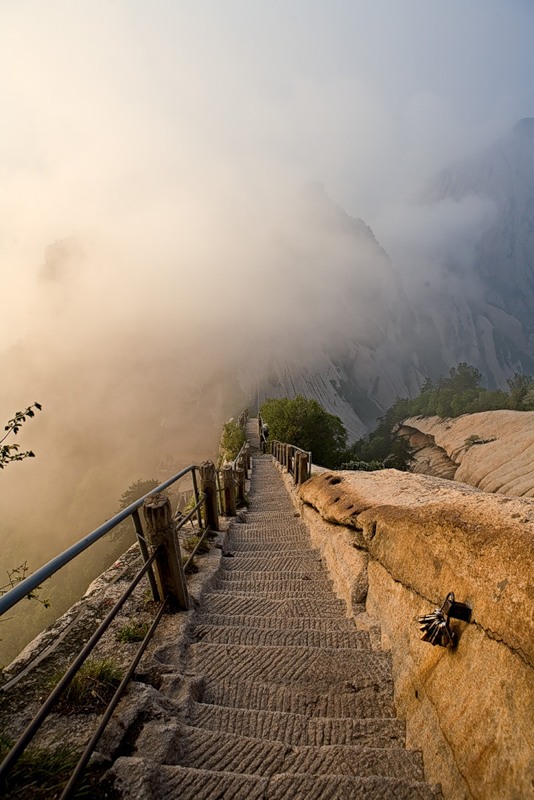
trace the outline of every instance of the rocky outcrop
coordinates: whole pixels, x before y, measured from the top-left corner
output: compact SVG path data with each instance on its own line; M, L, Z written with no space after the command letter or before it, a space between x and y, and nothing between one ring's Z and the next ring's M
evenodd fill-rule
M456 480L490 492L513 496L534 497L534 473L532 466L534 455L534 412L499 410L466 415L453 419L444 419L437 417L415 417L404 420L399 432L409 438L410 444L417 449L412 471Z
M375 473L326 472L311 478L301 489L298 498L315 542L328 562L337 593L354 603L366 598L367 611L381 622L383 644L391 648L397 709L406 720L408 744L423 749L428 778L440 781L446 798L534 798L532 779L534 772L532 721L534 713L534 648L533 623L534 591L530 579L534 550L534 501L486 494L471 487L431 477L387 470ZM455 623L460 641L456 649L433 647L420 640L417 617L440 605L449 591L473 607L472 623Z

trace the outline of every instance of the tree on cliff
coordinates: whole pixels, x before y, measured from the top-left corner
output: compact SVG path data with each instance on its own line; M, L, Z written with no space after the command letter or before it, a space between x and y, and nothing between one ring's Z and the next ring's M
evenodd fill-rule
M4 427L5 434L0 439L0 469L3 469L10 463L23 460L29 457L35 457L33 450L21 452L18 444L4 444L5 440L11 435L17 435L25 422L29 419L35 417L35 410L39 411L43 408L40 403L35 402L23 411L17 411L14 416Z
M269 438L292 444L312 452L314 463L330 468L338 467L345 454L347 439L347 432L339 417L329 413L315 400L305 398L299 395L293 398L269 399L264 402L260 410L261 417L269 426Z
M4 427L5 432L0 441L0 469L4 469L9 464L15 461L21 461L30 457L36 457L32 450L21 452L18 444L3 444L10 435L16 436L25 422L35 416L35 412L43 409L40 403L35 402L23 411L17 411ZM4 594L27 577L28 570L27 561L7 572L8 582L0 587L0 596ZM28 599L36 599L48 608L50 602L37 596L42 587L38 587L27 595Z

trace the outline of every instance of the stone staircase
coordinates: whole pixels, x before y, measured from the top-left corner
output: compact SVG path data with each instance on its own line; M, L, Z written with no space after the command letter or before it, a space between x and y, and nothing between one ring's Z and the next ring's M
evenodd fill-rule
M425 784L421 754L405 750L403 724L395 718L389 654L371 648L368 632L357 630L352 619L347 618L345 604L334 596L328 576L317 552L311 548L307 531L294 508L270 456L254 456L249 508L243 520L233 522L226 538L220 567L189 624L186 644L176 668L189 675L192 689L174 717L146 721L128 757L118 758L112 770L115 788L123 798L178 798L182 800L329 799L376 798L427 799L441 797L440 788Z

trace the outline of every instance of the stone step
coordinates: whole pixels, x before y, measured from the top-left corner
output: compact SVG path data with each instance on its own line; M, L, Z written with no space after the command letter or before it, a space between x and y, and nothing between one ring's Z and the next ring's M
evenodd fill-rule
M263 542L270 544L274 542L283 541L299 542L302 545L310 547L310 538L306 529L292 525L285 526L279 531L273 529L273 526L250 526L247 524L241 524L238 530L231 530L227 535L225 541L226 547L230 544L233 546L245 544L252 541L256 543Z
M267 537L255 538L257 537L236 538L228 537L223 548L223 552L233 551L236 555L241 553L252 552L263 554L267 557L287 551L288 553L309 552L313 552L308 539L304 537L298 538L294 536L288 537L275 535L268 538Z
M342 632L338 631L319 631L306 629L294 630L266 629L246 627L203 624L199 623L188 626L188 634L191 640L209 643L232 644L252 646L301 646L311 648L338 648L360 650L371 650L369 634L365 631Z
M355 745L374 748L404 747L405 727L400 720L390 718L360 719L310 717L300 714L263 710L236 708L193 702L188 710L188 721L191 726L253 738L281 741L291 745Z
M297 599L280 599L230 595L224 592L211 591L202 596L202 612L230 615L275 616L283 619L289 617L333 617L345 615L346 607L343 601L334 599L326 600L316 600L307 598Z
M319 617L274 617L246 615L231 615L208 613L198 613L195 617L195 624L206 625L237 627L265 630L288 631L302 631L345 632L354 633L356 630L353 619L345 617L330 617L326 619Z
M272 776L279 774L347 775L368 777L378 775L418 781L423 779L423 766L421 753L391 746L386 748L345 745L293 745L288 747L284 742L236 735L223 732L214 732L184 724L169 725L167 721L156 720L146 723L137 741L134 755L141 756L149 752L155 740L165 740L165 744L159 755L163 758L163 763L221 772L227 771L260 776Z
M317 570L315 569L307 570L303 568L299 570L259 570L255 572L253 570L241 571L237 569L219 569L217 573L217 579L230 582L231 581L239 582L240 581L266 583L273 581L304 581L312 583L333 585L325 570Z
M213 587L220 591L225 591L231 594L254 594L273 593L279 597L287 597L286 592L301 592L313 596L329 598L335 598L332 588L331 583L326 580L317 580L290 578L284 579L228 580L220 578L215 578Z
M296 520L300 520L300 513L293 508L293 511L257 511L249 508L246 513L245 521L242 524L249 522L259 523L260 522L271 522L275 524L279 522L293 522Z
M220 772L176 766L161 766L137 757L121 757L116 762L111 772L115 790L126 800L202 800L391 800L442 800L439 788L417 782L403 780L399 778L301 775L278 775L270 778L226 772Z
M310 551L302 551L298 554L290 551L282 555L268 553L266 558L265 552L243 552L236 555L231 549L227 552L232 555L225 555L226 551L223 550L223 556L221 560L221 567L225 570L278 571L291 571L297 569L308 571L314 570L326 576L326 569L318 556Z
M278 555L274 555L267 561L263 558L255 553L241 553L238 559L234 556L222 557L220 564L221 569L232 571L236 570L241 571L263 572L261 571L273 572L304 571L308 573L314 572L319 573L323 576L327 577L327 572L323 563L316 554L309 554L304 557L289 553L282 556Z
M331 681L327 688L308 685L292 687L267 681L231 678L216 680L204 675L198 682L198 692L196 699L200 702L214 705L284 712L304 715L308 717L365 718L394 718L392 682L380 682L375 678L359 675L358 680L337 682Z
M271 589L258 586L254 589L250 588L246 589L235 585L233 582L226 586L217 585L213 587L213 592L220 592L226 596L235 598L250 598L248 599L260 598L278 600L282 598L285 600L313 600L319 602L331 602L334 597L333 593L330 587L316 587L315 589L311 586L301 584L295 588L286 585L282 588L276 589Z
M256 680L288 685L311 685L326 692L332 682L349 682L357 686L378 684L391 685L391 659L387 653L361 650L294 647L228 645L199 642L192 644L189 649L190 663L196 672L222 681L228 678L243 680Z

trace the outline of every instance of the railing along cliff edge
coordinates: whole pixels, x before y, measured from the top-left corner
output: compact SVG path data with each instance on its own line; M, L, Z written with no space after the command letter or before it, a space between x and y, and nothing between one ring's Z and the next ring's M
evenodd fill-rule
M190 608L185 572L208 534L219 530L219 513L231 516L236 515L236 508L245 502L245 483L250 465L249 443L245 443L235 459L222 470L224 490L221 490L221 473L211 461L188 466L133 503L51 560L0 598L0 617L41 585L46 580L126 519L131 518L143 558L144 564L76 657L61 679L0 765L0 790L5 785L6 777L30 743L57 702L144 576L148 576L154 600L161 603L159 610L101 719L97 729L88 743L60 797L64 800L72 795L107 724L138 664L165 610L178 611ZM195 503L187 514L179 513L172 515L170 500L163 492L182 478L191 475ZM199 532L198 541L187 560L183 564L177 532L196 516ZM249 413L245 411L239 415L239 424L245 428ZM144 529L139 511L142 506L145 523ZM5 691L13 681L9 681L0 691Z
M306 481L311 476L312 462L312 452L304 450L292 444L281 442L278 440L270 440L265 436L264 427L264 422L261 417L258 418L260 439L262 452L271 454L293 477L296 484L300 485Z

